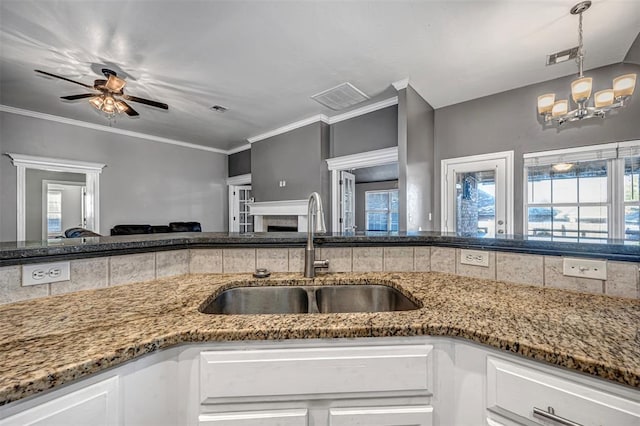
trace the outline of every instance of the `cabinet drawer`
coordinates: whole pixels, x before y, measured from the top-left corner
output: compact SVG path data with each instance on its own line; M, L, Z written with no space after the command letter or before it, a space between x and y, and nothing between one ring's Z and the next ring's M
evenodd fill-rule
M335 408L329 410L330 426L405 426L409 425L414 426L431 426L433 423L432 419L433 415L433 408L429 406L402 406L398 407L382 407L372 408L368 407L348 408Z
M557 416L584 426L614 425L619 426L636 426L640 424L640 397L636 400L624 398L575 381L517 363L513 363L499 358L488 357L487 366L487 408L493 412L515 420L527 419L540 424L563 424L559 421L546 420L539 415L534 415L534 407L546 412L551 408Z
M199 416L198 426L308 426L308 411L305 409L296 409L294 410L273 410L261 411L239 412L211 414L204 414Z
M287 349L274 349L243 351L209 351L201 353L201 366L200 397L203 403L212 398L299 395L372 392L407 391L428 391L431 378L431 345L415 345Z

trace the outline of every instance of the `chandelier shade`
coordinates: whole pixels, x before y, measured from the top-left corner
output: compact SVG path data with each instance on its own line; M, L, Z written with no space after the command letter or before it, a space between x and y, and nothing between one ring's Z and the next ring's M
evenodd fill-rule
M560 126L567 122L597 117L604 118L610 112L623 107L627 105L635 89L637 74L625 74L613 79L612 88L598 91L594 96L593 106L589 105L593 89L593 77L584 77L583 68L584 59L583 46L582 15L591 5L591 1L582 1L571 8L571 15L579 15L579 42L576 59L579 71L578 78L571 82L571 98L576 106L574 110L569 110L570 105L568 100L555 101L556 97L555 93L550 93L538 96L537 104L538 114L542 116L544 123L554 124Z

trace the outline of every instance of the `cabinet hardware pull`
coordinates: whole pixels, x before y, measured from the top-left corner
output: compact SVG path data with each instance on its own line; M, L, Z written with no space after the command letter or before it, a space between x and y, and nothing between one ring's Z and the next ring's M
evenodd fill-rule
M572 421L559 416L555 414L555 411L553 407L549 406L547 411L541 409L536 407L533 408L533 413L534 417L539 417L546 420L550 420L560 425L567 426L583 426L580 424Z

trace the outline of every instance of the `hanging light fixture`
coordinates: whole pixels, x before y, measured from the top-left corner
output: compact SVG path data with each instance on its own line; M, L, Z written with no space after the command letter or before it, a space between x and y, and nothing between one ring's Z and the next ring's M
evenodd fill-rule
M634 92L637 74L628 74L617 77L613 81L613 89L600 90L594 94L594 106L589 106L593 83L592 77L583 77L583 64L584 58L583 45L582 15L591 5L591 1L583 1L572 7L570 11L571 15L579 15L579 42L576 59L579 70L579 78L571 82L571 97L577 108L569 111L569 100L557 100L554 93L545 94L538 97L538 113L544 117L544 122L561 125L568 121L574 121L596 117L604 118L608 112L625 106Z

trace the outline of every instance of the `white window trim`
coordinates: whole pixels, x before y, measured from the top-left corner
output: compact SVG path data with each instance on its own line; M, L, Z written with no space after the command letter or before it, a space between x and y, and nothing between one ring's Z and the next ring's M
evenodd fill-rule
M86 162L71 160L25 155L12 153L6 153L12 160L17 169L17 224L16 241L24 241L26 237L26 169L34 169L61 172L66 172L86 174L86 221L87 219L86 229L100 233L100 213L99 176L106 164Z
M560 162L585 161L593 161L601 159L608 159L608 188L609 192L608 207L608 238L624 240L624 206L624 170L623 163L625 158L640 155L640 139L620 142L608 143L573 148L527 153L523 155L524 162L523 173L523 235L528 235L528 166L547 165ZM613 150L615 155L610 154Z
M448 168L454 165L477 163L485 161L505 160L505 201L506 205L505 212L505 233L510 235L514 233L514 151L503 151L500 152L453 158L441 160L441 219L441 230L444 232L450 232L445 225L445 218L447 217L450 199L448 192L446 175Z

